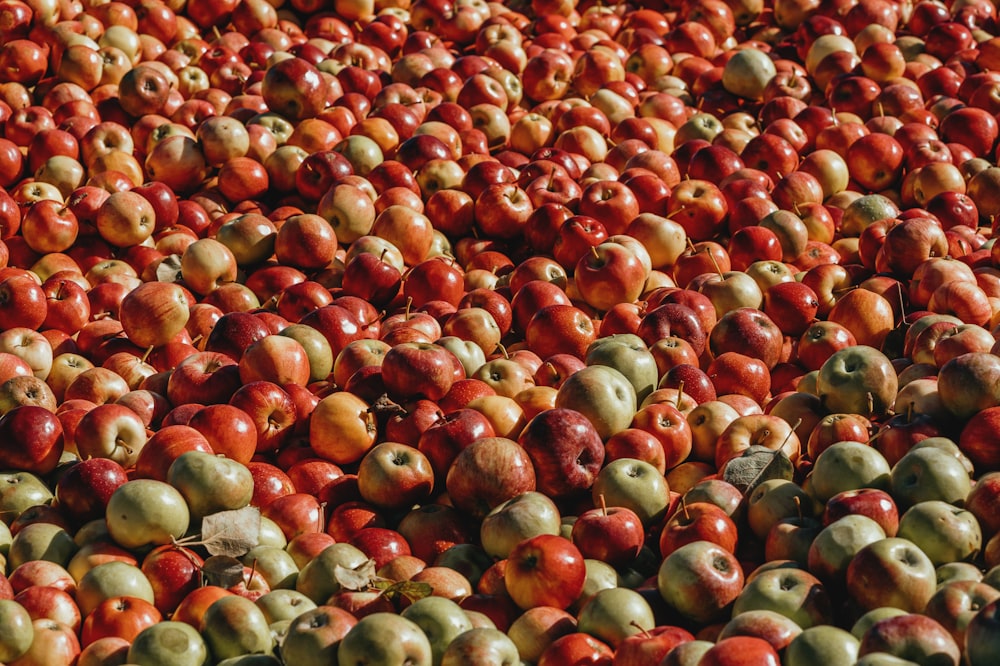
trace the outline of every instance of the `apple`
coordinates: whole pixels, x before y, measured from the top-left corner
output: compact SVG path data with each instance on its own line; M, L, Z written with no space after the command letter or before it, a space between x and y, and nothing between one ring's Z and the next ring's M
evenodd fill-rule
M542 605L565 609L578 597L583 590L586 571L582 554L568 539L557 535L542 534L522 541L509 554L504 575L505 588L515 602L522 610Z
M171 658L171 663L181 666L193 666L204 663L208 658L208 647L197 629L183 622L167 620L148 627L137 635L128 649L127 659L131 662L140 663L165 664L164 655L169 654Z
M478 518L482 518L499 504L523 492L534 490L536 485L536 475L530 458L524 448L515 441L500 436L480 438L471 443L458 454L448 471L446 478L446 488L453 504L458 508Z
M115 542L127 548L136 548L166 544L184 535L188 530L190 519L188 507L179 491L164 482L148 479L136 479L124 483L113 493L108 501L108 532Z
M684 617L694 622L705 623L721 619L728 612L743 586L744 579L742 570L733 554L713 543L704 541L696 541L679 547L664 559L657 573L657 587L664 601Z
M904 512L900 519L897 536L910 540L928 556L936 567L952 562L964 561L971 558L980 551L983 541L981 529L974 515L968 511L939 500L930 500L916 503ZM933 530L929 529L930 524L934 526Z
M399 615L386 612L379 612L361 618L345 635L338 648L337 655L339 661L348 662L360 659L380 658L387 663L410 661L415 664L430 664L432 652L430 641L417 624Z

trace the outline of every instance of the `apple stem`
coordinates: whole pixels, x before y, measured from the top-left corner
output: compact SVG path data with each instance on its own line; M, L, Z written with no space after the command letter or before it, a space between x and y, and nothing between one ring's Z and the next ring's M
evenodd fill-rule
M714 255L710 250L706 248L705 250L709 257L711 262L714 267L716 272L719 276L719 277L724 279L724 276L720 266Z
M328 503L324 501L319 504L318 527L318 532L323 532L326 526L325 511L327 504Z
M412 304L413 300L412 297L407 297L405 305L404 315L406 319L410 318Z
M778 448L778 450L782 449L789 440L792 435L795 434L795 430L800 426L802 422L801 416L792 426L790 430L783 439L781 444Z
M607 517L607 508L605 495L602 492L599 496L599 506L602 512L603 516Z
M687 505L685 497L681 496L680 500L681 508L685 520L688 521L690 520L690 516Z
M684 387L684 381L680 380L678 384L677 390L676 407L679 411L681 408L681 403L683 395Z
M152 352L154 348L154 346L150 345L146 350L141 358L141 360L144 364L146 362L149 356Z
M801 498L798 496L793 496L793 501L795 505L797 511L797 515L800 520L803 518L803 515L801 503Z
M251 564L251 568L249 574L245 576L244 581L245 586L249 591L250 587L250 584L253 580L256 572L257 558L254 558Z
M630 621L630 625L638 629L641 635L645 638L649 638L652 636L647 629L641 625L635 620Z
M600 256L596 246L591 246L590 251L591 254L594 259L600 260Z
M867 392L866 396L867 402L867 407L869 415L874 414L874 397L871 392Z
M510 358L509 353L506 348L502 343L498 343L497 346L505 360L509 360Z

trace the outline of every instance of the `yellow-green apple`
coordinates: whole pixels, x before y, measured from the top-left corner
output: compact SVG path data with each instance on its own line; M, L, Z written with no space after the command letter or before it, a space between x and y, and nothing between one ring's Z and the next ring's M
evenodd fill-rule
M654 523L665 515L670 502L670 491L665 478L652 464L636 459L622 458L609 463L600 471L591 490L594 506L601 506L601 495L606 505L626 507L637 514L644 525L648 526Z
M107 521L109 534L115 542L127 548L138 548L165 544L182 537L187 531L190 521L190 513L182 495L167 483L150 479L136 479L123 484L112 494L108 502L109 517Z
M395 661L402 663L408 661L414 664L428 665L432 663L432 652L430 640L417 624L397 614L386 612L379 612L361 618L356 625L350 628L341 641L337 653L338 660L345 662L370 659L380 659L388 663Z
M606 440L615 433L629 427L636 410L636 392L629 380L619 371L609 366L599 365L589 365L567 378L559 388L556 398L556 406L577 410L590 420L602 440Z
M829 624L833 617L833 606L829 595L819 580L807 571L793 567L772 569L753 575L734 603L733 611L735 616L749 610L767 610L776 612L790 619L803 629Z
M826 408L832 412L854 413L867 416L884 414L893 403L898 389L897 375L888 358L879 350L869 346L860 344L837 351L826 360L820 368L817 380L817 392Z
M968 472L960 460L950 453L934 447L914 447L893 466L890 477L891 486L890 491L898 506L904 510L919 502L929 500L940 500L956 505L963 503L971 490L972 485Z
M526 539L541 534L560 534L560 513L553 501L547 496L535 491L528 491L519 494L499 504L484 517L480 529L480 537L483 548L489 555L499 558L506 558L515 546Z
M916 503L904 512L900 518L897 536L910 540L927 555L936 567L952 562L964 561L972 558L980 551L983 544L983 536L978 522L971 512L939 500L931 500Z
M845 582L846 573L853 557L863 548L869 544L886 538L881 526L873 520L860 514L851 514L832 522L816 535L808 551L808 570L818 578L829 584Z
M830 498L841 492L866 487L888 489L890 465L878 450L871 446L859 442L843 441L832 445L822 452L814 462L813 473L809 487L810 491L817 500L825 504Z

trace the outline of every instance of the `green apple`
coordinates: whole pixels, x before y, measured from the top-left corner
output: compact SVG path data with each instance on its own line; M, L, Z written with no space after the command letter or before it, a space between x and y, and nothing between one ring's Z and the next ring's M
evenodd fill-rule
M195 628L183 622L171 621L162 621L143 630L136 636L128 650L127 662L147 666L206 666L212 662L205 641Z
M810 490L817 500L824 503L839 492L869 487L888 490L889 483L890 467L884 456L876 449L864 443L851 441L841 441L833 444L827 448L816 458L811 474Z
M125 596L137 597L154 604L154 593L149 580L139 567L122 561L114 560L96 565L84 574L78 582L76 593L76 601L83 616L89 615L101 602L112 597Z
M587 633L615 648L627 637L656 626L656 621L651 607L644 597L634 590L621 587L615 587L599 591L586 603L577 615L578 631Z
M251 599L238 595L222 596L211 604L202 616L201 633L212 655L219 660L247 654L268 654L274 649L273 641L268 621L263 611Z
M980 582L984 580L984 573L979 569L977 565L971 562L950 562L940 565L936 569L936 579L939 588L949 582L966 581Z
M13 540L13 536L7 523L0 519L0 556L6 558L9 552L9 548Z
M880 350L864 345L854 345L834 352L821 366L817 378L817 393L826 409L832 413L857 413L868 417L884 414L894 403L898 388L897 374L890 360Z
M802 633L795 637L786 648L783 662L785 666L815 666L820 663L826 666L854 666L858 656L859 640L848 631L831 625L820 625L805 629Z
M853 557L863 548L869 544L885 538L885 533L880 525L870 518L859 514L851 514L838 519L821 530L811 544L808 555L808 570L826 583L842 583L845 579L846 571Z
M611 367L620 372L632 384L638 404L657 387L659 374L655 359L642 339L634 334L621 333L609 335L598 339L588 347L585 358L586 365L591 366L598 365Z
M767 84L777 73L773 59L765 52L754 48L747 48L736 51L733 57L727 61L722 74L722 85L727 92L750 100L760 100Z
M903 610L898 608L886 606L870 610L855 621L850 630L851 634L860 641L866 632L873 626L882 620L888 618L908 614Z
M262 515L260 523L260 529L258 537L258 545L263 546L273 546L284 549L287 545L287 540L280 526L271 519Z
M192 518L196 520L217 512L242 508L248 506L253 496L254 485L252 476L248 468L240 462L221 456L201 451L188 451L179 456L170 466L167 473L167 483L177 489L186 501Z
M10 471L0 472L0 518L9 523L14 518L30 507L50 503L54 496L48 486L37 476L28 472Z
M972 558L981 550L983 538L979 522L971 512L939 500L929 500L913 504L900 518L897 536L910 540L926 554L936 567L944 564L964 561Z
M302 324L293 324L281 330L278 334L295 340L300 343L305 351L310 367L310 381L314 382L324 380L332 373L334 361L333 351L327 338L316 328Z
M34 636L32 619L27 610L19 603L10 599L0 599L0 663L11 663L26 653L31 646Z
M587 557L584 561L585 569L584 586L578 598L574 601L568 610L577 611L581 609L600 592L607 589L613 589L620 586L621 582L618 572L610 565L605 562Z
M420 627L410 620L394 613L378 612L363 617L348 632L340 643L337 654L339 664L382 666L432 666L432 652L430 642Z
M369 559L360 549L347 543L335 543L326 548L304 566L299 573L296 582L296 590L302 593L316 604L324 604L335 593L342 588L337 581L335 575L338 566L350 569L354 569L366 563Z
M169 484L154 479L135 479L127 482L118 487L110 497L107 508L106 517L109 534L116 543L127 549L138 550L169 543L184 536L190 526L190 511L181 493Z
M908 660L891 654L886 652L873 652L860 657L853 666L921 666L919 662Z
M912 446L910 450L925 448L933 448L941 450L957 458L971 476L974 472L974 468L973 464L961 449L955 441L947 437L940 436L924 438Z
M463 609L455 601L437 596L429 596L415 601L401 612L401 616L415 623L425 634L431 647L432 663L436 666L440 664L444 653L452 641L461 634L472 629L473 625Z
M472 377L487 361L484 350L476 343L454 335L439 337L435 343L451 351L461 363L465 371L467 376Z
M318 606L303 594L293 589L277 589L266 593L254 601L264 614L269 624L283 620L291 620Z
M246 553L241 559L244 565L254 567L256 571L262 575L272 591L280 589L295 589L299 568L291 554L284 549L273 545L258 545Z
M651 525L664 516L670 502L669 486L664 476L651 463L631 458L620 458L609 463L600 471L592 487L592 498L596 507L602 504L600 499L603 494L606 506L620 506L630 509L636 513L645 526Z
M445 651L440 666L465 666L471 664L478 666L516 666L521 663L517 648L512 640L502 632L495 628L482 627L472 629L461 634L454 639Z
M300 666L322 666L337 662L336 657L340 642L350 629L357 623L357 619L347 611L333 606L319 606L305 611L290 620L286 630L280 642L282 663Z
M969 475L960 461L953 456L937 448L925 447L910 449L893 467L891 473L891 493L898 506L903 509L922 501L938 500L961 506L971 490L972 484Z
M782 519L804 515L809 516L812 512L813 500L797 483L784 479L769 479L756 486L747 500L747 520L751 529L759 539L765 539L772 527Z
M751 610L770 610L786 616L804 629L830 623L833 619L833 607L830 597L820 580L807 571L792 567L776 568L754 574L747 582L734 604L733 611L734 615Z
M574 409L588 418L604 442L614 434L630 426L637 407L636 392L630 381L619 371L611 367L603 365L590 365L569 376L557 390L555 407Z
M66 567L78 548L72 536L62 527L53 523L42 522L31 523L22 527L13 538L7 554L7 562L8 570L12 570L23 563L36 560L45 560Z
M684 642L675 647L666 655L661 663L673 666L697 666L702 656L710 649L714 646L714 643L706 640L696 640Z
M504 559L516 545L525 539L542 534L559 534L561 519L559 509L549 497L537 491L529 491L515 496L495 507L483 520L480 527L480 539L484 550L494 558Z
M281 666L282 662L272 655L257 654L251 655L242 655L222 660L215 665L217 666Z

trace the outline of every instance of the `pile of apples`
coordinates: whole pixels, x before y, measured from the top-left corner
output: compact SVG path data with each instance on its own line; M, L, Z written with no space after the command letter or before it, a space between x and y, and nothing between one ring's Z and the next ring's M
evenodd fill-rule
M13 666L405 665L817 666L994 666L1000 662L1000 251L995 241L1000 204L1000 23L991 0L656 0L610 4L593 0L0 0L0 662Z

